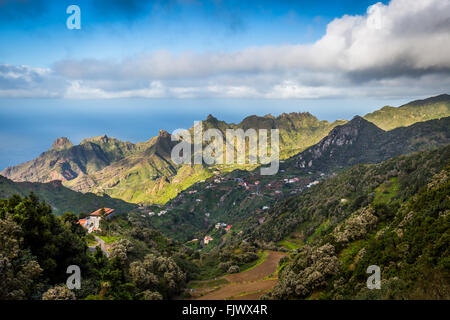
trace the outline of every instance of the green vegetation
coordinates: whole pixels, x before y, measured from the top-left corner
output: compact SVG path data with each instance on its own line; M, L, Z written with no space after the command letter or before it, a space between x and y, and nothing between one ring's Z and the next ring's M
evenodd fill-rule
M113 244L113 243L118 241L120 238L117 236L105 236L99 235L98 237L103 240L106 244Z
M262 263L267 259L268 255L267 251L263 251L257 253L259 257L257 260L250 262L241 266L240 268L240 272L243 272L251 270L256 267Z
M72 212L78 215L83 213L87 214L96 210L102 207L114 208L118 213L122 213L130 211L136 208L137 206L118 199L114 199L107 196L98 196L91 193L84 194L76 192L61 185L58 181L47 183L14 182L0 175L0 198L7 198L17 194L23 196L28 196L31 192L50 205L54 214L61 215L65 212Z
M100 195L108 195L131 203L164 204L197 182L204 180L212 176L212 170L219 170L223 175L237 169L253 170L254 166L223 165L212 168L201 165L192 167L185 165L180 166L173 163L170 158L171 150L175 143L167 132L161 130L158 136L142 143L134 144L105 136L96 137L83 140L80 144L75 146L65 138L57 139L51 149L33 160L17 166L5 169L0 174L15 181L46 182L61 180L65 186L77 191L90 192ZM339 120L332 123L320 121L309 113L284 113L277 117L267 115L263 117L249 116L237 124L229 124L210 115L203 123L203 129L218 128L223 134L228 129L272 129L276 128L280 130L280 159L285 160L318 143L336 127L344 125L347 121ZM363 117L386 131L401 127L405 127L416 123L450 116L450 100L447 94L420 101L415 101L398 108L387 107ZM438 140L440 136L424 137L425 132L418 132L411 140L406 131L404 138L409 141L410 150L398 150L396 140L389 144L388 134L376 145L372 143L372 148L368 148L362 143L362 150L354 150L342 159L332 159L339 168L345 159L344 167L354 165L360 162L377 162L402 153L425 149ZM384 150L382 158L374 158L373 151ZM376 140L380 134L373 129L368 136ZM331 164L327 164L326 168L331 169Z
M281 240L283 241L278 241L277 244L278 246L282 246L286 248L291 250L295 250L301 248L302 245L294 242L291 241L293 240Z
M448 299L450 295L449 251L450 173L450 146L435 150L398 157L376 165L360 165L345 171L302 194L282 202L269 212L271 216L265 223L255 229L249 239L262 245L261 239L268 241L286 239L293 232L302 232L310 241L298 251L280 273L278 286L264 298L281 299L303 298L351 299ZM370 265L379 265L382 272L382 290L368 290L365 285L367 278L366 268ZM342 198L349 199L346 203L340 202Z
M238 166L240 165L209 167L201 165L194 166L173 164L170 157L172 148L175 144L168 133L161 130L158 136L143 143L133 144L105 136L86 139L82 141L80 145L74 146L65 138L57 139L53 148L31 161L17 166L5 169L1 174L15 181L46 182L54 180L61 180L65 186L77 191L90 192L99 195L108 195L131 203L163 204L177 196L181 192L196 183L212 176L212 170L220 170L226 173L238 169L250 170L254 169L254 165ZM228 124L211 116L203 122L204 129L216 127L220 130L244 128L263 129L280 128L280 138L281 158L285 159L320 141L331 129L346 121L338 121L331 123L320 121L309 113L282 114L278 117L267 116L263 117L252 116L245 119L239 124Z
M169 299L180 294L196 269L195 265L190 262L192 251L169 239L152 229L136 215L132 215L127 219L120 215L102 223L102 234L98 235L111 245L108 259L98 247L93 253L88 250L87 245L93 243L93 236L88 234L77 222L79 218L70 212L58 217L52 214L51 207L40 201L34 194L27 197L14 196L6 200L0 200L0 259L3 266L0 271L1 282L0 299L121 299ZM71 265L78 265L82 271L82 282L80 290L69 291L64 284L67 278L66 268Z
M414 101L397 108L386 106L379 110L364 116L365 119L373 123L384 130L391 130L400 127L406 127L418 122L428 121L434 119L438 119L450 116L450 95L445 94L423 100Z
M188 288L195 289L208 288L212 288L216 287L229 283L229 281L223 278L219 278L219 279L203 281L192 281L188 284Z
M375 206L376 205L386 204L398 194L399 188L398 178L396 177L392 177L388 182L382 185L375 189L375 197L373 202Z
M169 156L174 143L166 131L144 143L132 144L104 136L85 140L75 147L65 138L57 139L52 148L34 160L1 172L14 180L40 182L15 182L0 176L0 212L0 299L168 299L190 296L186 288L215 288L228 283L222 276L253 269L265 261L268 249L289 252L292 256L281 259L276 272L279 276L278 284L265 298L276 299L450 299L449 227L450 197L449 97L445 95L395 108L387 107L361 118L331 123L320 121L308 113L296 113L262 117L250 116L238 124L228 124L211 116L203 123L204 129L217 128L222 131L231 128L280 129L282 161L279 174L262 177L255 166L234 166L174 165ZM100 229L89 235L77 222L79 217L100 207L113 207L118 214L101 222ZM82 290L70 292L65 286L67 265L79 265L83 271ZM382 272L382 290L368 291L365 286L367 265L380 265ZM88 247L97 245L96 236L107 245L92 252ZM139 207L115 198L152 205ZM75 190L95 192L84 194L68 189L55 179ZM205 245L204 235L214 238Z

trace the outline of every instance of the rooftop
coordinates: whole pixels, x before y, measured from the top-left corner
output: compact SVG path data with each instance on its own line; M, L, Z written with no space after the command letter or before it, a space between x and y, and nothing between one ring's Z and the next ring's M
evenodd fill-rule
M101 213L103 209L104 211L104 215L108 215L114 212L116 210L109 208L101 208L89 214L91 216L101 216Z

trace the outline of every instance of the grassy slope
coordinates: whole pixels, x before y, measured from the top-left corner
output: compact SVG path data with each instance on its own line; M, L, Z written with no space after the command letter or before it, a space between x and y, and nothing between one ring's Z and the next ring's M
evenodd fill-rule
M398 157L376 165L356 166L313 188L306 193L286 201L270 212L271 217L252 234L252 239L269 241L285 239L300 231L305 247L288 267L273 294L274 298L359 298L363 299L446 298L450 296L448 264L450 231L449 205L450 147L446 146L436 150ZM325 258L328 265L336 265L339 271L331 272L332 268L322 269L323 264L316 262L309 265L312 269L308 271L303 263L304 259L318 259L310 257L307 250L317 250L326 243L334 248L334 254ZM366 267L374 264L380 266L382 271L382 290L364 290L367 278ZM289 288L298 281L302 282L306 288L303 294L292 294ZM325 275L318 290L315 286L309 271ZM377 219L366 224L367 211ZM319 237L311 237L319 232Z
M90 193L82 194L67 188L56 182L48 183L14 182L1 176L0 177L0 198L7 198L14 194L18 194L23 196L27 195L31 192L35 193L40 199L44 200L51 205L55 214L60 215L67 211L77 214L82 213L89 213L103 206L113 208L118 212L126 212L134 209L136 206L118 199L114 199L107 197L100 197Z
M386 106L379 110L364 116L365 119L373 123L384 130L391 130L395 128L408 126L414 123L436 119L450 116L450 95L446 94L422 100L414 101L397 108L389 106Z
M160 137L155 137L144 143L132 144L104 136L84 140L80 145L61 150L50 150L34 160L4 171L4 175L18 181L36 181L45 182L57 179L63 180L65 185L73 190L101 194L105 193L112 197L135 203L165 203L196 182L212 176L211 171L217 169L225 173L239 168L252 171L253 166L218 166L214 168L197 167L193 169L186 166L179 167L170 162L170 143L160 141ZM308 113L290 113L275 117L268 115L263 117L253 116L248 117L238 124L228 124L211 116L203 122L204 129L216 127L223 132L227 129L268 129L279 128L280 134L281 160L286 159L317 143L335 127L347 123L343 119L332 123L321 121ZM386 107L364 117L385 130L418 122L450 115L448 94L420 101L413 102L398 108Z
M353 143L340 145L324 141L328 148L323 148L321 144L312 147L312 154L319 154L316 149L323 153L320 157L314 158L312 167L302 168L296 168L297 156L280 165L285 172L280 172L273 176L261 176L258 169L252 172L242 171L235 171L226 175L222 175L223 181L216 184L213 176L204 182L193 185L188 191L198 191L192 195L185 191L168 203L169 213L160 217L152 217L152 222L154 226L174 238L185 241L192 239L196 232L207 232L215 223L220 222L233 225L233 231L238 232L244 228L247 218L256 221L267 214L261 209L265 206L271 207L281 198L285 198L292 193L299 193L308 183L317 179L322 180L327 177L320 177L321 171L330 173L361 163L376 163L401 154L406 154L420 150L433 148L447 144L450 140L448 129L450 118L419 123L406 128L399 128L389 132L385 132L368 122L360 118L360 122L355 120L341 127L340 131L348 132L347 127L354 128L353 122L358 122L359 134L347 138L353 139ZM240 178L253 185L255 181L260 181L260 195L254 193L258 190L253 186L248 190L244 187L239 185L233 178ZM301 181L291 184L285 184L282 179L296 177ZM299 245L294 239L285 242L283 246L292 248ZM332 141L341 139L339 135L330 135ZM309 154L308 150L301 154L304 159L308 159ZM283 192L278 195L274 193L279 190Z

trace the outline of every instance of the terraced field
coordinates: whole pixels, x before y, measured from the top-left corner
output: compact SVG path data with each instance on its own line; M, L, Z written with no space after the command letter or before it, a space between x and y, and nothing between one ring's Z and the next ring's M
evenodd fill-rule
M258 265L248 270L235 274L224 276L217 281L220 285L201 288L193 293L193 299L200 300L254 300L259 299L260 296L274 287L277 281L277 268L279 260L287 254L285 253L270 251L266 251L267 255L266 259Z

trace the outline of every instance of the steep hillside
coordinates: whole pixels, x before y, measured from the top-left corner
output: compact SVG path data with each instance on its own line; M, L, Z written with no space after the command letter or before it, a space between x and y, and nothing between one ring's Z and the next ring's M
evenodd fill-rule
M216 173L205 181L197 183L166 204L168 211L165 215L151 218L154 226L174 238L186 241L192 239L197 232L208 232L218 222L233 225L233 231L238 232L245 228L246 220L264 221L267 209L272 207L281 200L292 195L301 193L314 183L319 183L343 169L362 163L377 163L395 156L422 150L427 150L449 144L450 140L448 129L450 125L450 118L424 122L386 132L360 117L356 117L348 123L337 127L319 143L280 164L280 171L274 176L261 176L259 170L248 171L236 170L227 174Z
M246 130L251 128L256 129L279 129L280 133L280 157L282 160L287 158L302 151L306 148L317 143L331 131L335 127L346 123L348 121L342 120L338 120L331 123L327 121L320 121L308 112L300 113L284 113L277 117L271 115L267 115L263 117L253 116L246 117L240 124L230 126L235 129L240 128Z
M202 165L176 165L170 158L172 148L175 144L171 139L171 135L162 129L158 135L146 142L134 144L105 136L86 139L76 146L65 138L57 139L51 149L32 161L13 167L5 169L1 174L15 181L47 182L60 179L64 185L76 191L110 195L112 197L135 203L165 203L193 184L212 176L215 170L227 172L237 169L251 169L255 166L246 165L242 166L232 165L209 167ZM280 143L281 157L286 158L319 141L334 127L346 121L338 121L331 123L320 121L308 113L291 113L274 117L269 115L264 117L250 116L238 124L229 124L210 115L203 123L203 129L216 128L222 131L224 136L227 129L280 129Z
M450 146L434 150L395 158L376 165L359 165L347 170L299 195L280 203L268 212L264 225L248 225L246 240L254 242L268 242L284 240L279 244L291 244L296 250L290 263L285 266L279 277L279 284L267 298L283 299L302 298L356 299L421 299L425 298L446 299L450 297L450 278L448 262L449 257L450 207L449 198ZM368 290L366 286L367 275L366 270L369 265L378 265L381 270L381 290Z
M129 212L138 206L117 199L113 199L107 196L98 196L91 193L82 194L62 186L60 181L55 181L47 183L29 182L14 182L4 177L0 176L0 199L6 199L15 194L23 196L27 196L32 192L52 207L53 211L56 215L60 215L66 212L71 212L76 214L83 213L89 213L103 206L113 208L119 213Z
M75 179L80 175L96 172L134 152L136 148L134 145L128 142L124 142L105 136L83 140L80 144L75 146L66 138L60 138L56 139L51 149L43 153L35 159L19 165L5 169L0 174L14 181L47 182L55 180L68 181Z
M168 133L162 130L159 135L141 143L133 144L105 136L86 139L75 146L66 138L57 139L51 149L43 153L34 160L3 170L0 174L14 181L45 182L61 180L65 186L80 192L92 192L100 195L104 194L130 202L149 204L164 204L195 183L211 177L218 172L223 175L238 169L253 170L257 165L218 165L214 166L198 165L177 165L170 160L171 149L175 144ZM318 143L332 131L335 137L331 136L320 147L328 150L311 149L312 154L298 159L296 166L311 170L315 168L322 170L315 159L320 156L324 168L346 167L357 163L381 161L391 156L426 148L428 144L438 144L447 139L446 130L442 136L429 137L429 141L412 132L418 145L409 142L408 132L404 132L401 138L395 132L392 142L387 141L389 136L360 118L353 120L351 127L342 126L348 122L341 119L332 123L320 121L309 113L284 113L279 116L249 116L237 124L223 122L210 115L203 123L203 130L211 128L219 129L224 135L227 129L280 129L280 159L285 160ZM408 125L420 121L449 116L449 95L443 95L434 98L413 102L398 108L385 108L364 117L384 129ZM355 143L360 147L348 149L350 143ZM359 140L353 140L352 135L357 135ZM342 138L347 145L340 146ZM315 166L308 166L312 159ZM341 153L339 157L334 156L335 152ZM378 157L377 152L385 156ZM325 162L325 156L331 158ZM381 153L375 150L381 148ZM338 152L336 148L343 150Z
M205 178L210 175L208 169L200 165L195 166L183 165L178 165L172 162L171 157L171 151L176 142L172 142L170 134L163 130L161 130L158 136L152 139L146 144L140 146L140 150L92 174L82 175L75 179L66 183L67 186L74 190L84 192L92 192L100 194L106 194L112 197L118 198L135 203L143 202L152 203L163 203L175 196L179 192L196 182Z
M302 168L309 171L313 170L327 172L334 169L349 167L356 164L363 163L377 163L395 156L421 150L426 150L437 145L444 145L450 142L450 117L445 118L438 120L433 120L417 123L408 127L402 127L386 132L369 122L360 117L356 117L344 126L339 126L332 130L329 135L318 143L288 161L287 167L292 165L298 168Z
M450 116L450 95L446 94L441 95L422 100L413 101L397 108L389 106L386 106L379 110L364 116L365 119L373 123L384 130L391 130L395 128L408 126L417 122L426 121Z

